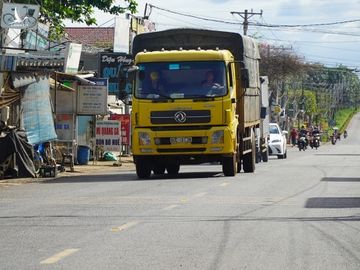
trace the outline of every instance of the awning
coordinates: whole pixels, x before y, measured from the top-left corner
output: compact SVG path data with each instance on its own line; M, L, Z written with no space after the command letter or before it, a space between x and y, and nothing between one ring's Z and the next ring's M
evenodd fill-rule
M86 79L89 78L94 77L94 73L80 74L71 74L59 72L55 72L50 76L54 79L58 80L75 80L81 82L81 84L84 84L95 85L96 83Z

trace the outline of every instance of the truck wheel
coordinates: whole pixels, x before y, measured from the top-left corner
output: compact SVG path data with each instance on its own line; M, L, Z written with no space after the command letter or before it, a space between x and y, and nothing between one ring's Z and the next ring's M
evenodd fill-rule
M235 176L237 171L236 167L237 167L236 155L231 156L233 157L223 157L222 162L222 169L225 176Z
M243 160L243 168L245 173L251 173L255 171L255 164L256 154L255 137L253 133L252 136L252 150L251 152L244 155Z
M146 179L150 177L151 173L151 168L149 162L149 161L142 159L138 159L136 163L136 171L138 178L142 179Z
M157 175L163 175L165 172L165 166L163 165L155 165L153 169L154 174Z
M241 166L242 168L241 159L241 153L240 155L241 151L240 146L241 145L237 144L237 148L236 161L237 159L236 164L237 162L236 167L236 172L239 173L241 172ZM239 141L241 141L240 139Z
M259 149L257 149L256 152L256 158L255 162L257 163L261 162L261 153Z
M262 161L264 162L268 162L269 157L269 153L267 149L265 152L262 152Z
M166 166L166 171L167 169L168 174L173 175L174 175L178 174L180 167L180 165L178 164L170 164Z

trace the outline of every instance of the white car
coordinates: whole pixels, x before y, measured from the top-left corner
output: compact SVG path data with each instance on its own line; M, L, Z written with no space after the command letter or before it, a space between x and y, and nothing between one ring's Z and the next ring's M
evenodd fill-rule
M270 139L269 140L269 155L275 155L280 159L287 158L287 143L286 136L287 132L286 131L282 131L278 124L276 123L270 123L269 126Z

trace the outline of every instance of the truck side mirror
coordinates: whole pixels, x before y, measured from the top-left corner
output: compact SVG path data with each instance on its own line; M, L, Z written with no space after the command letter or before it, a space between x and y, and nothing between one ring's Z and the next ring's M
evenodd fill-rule
M242 68L241 71L241 80L243 88L248 88L250 87L249 78L249 72L247 68Z
M261 107L260 116L261 119L265 119L267 114L267 108L265 107Z

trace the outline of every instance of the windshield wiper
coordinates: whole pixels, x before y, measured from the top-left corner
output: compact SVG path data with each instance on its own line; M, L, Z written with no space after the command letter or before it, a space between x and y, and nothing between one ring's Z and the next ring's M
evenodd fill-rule
M193 95L188 98L192 98L194 102L212 101L216 100L215 99L215 96L211 96L197 95Z
M161 98L159 99L152 99L152 102L156 103L159 102L166 102L170 101L173 102L175 101L174 98L171 97L167 95L159 93L155 94Z

